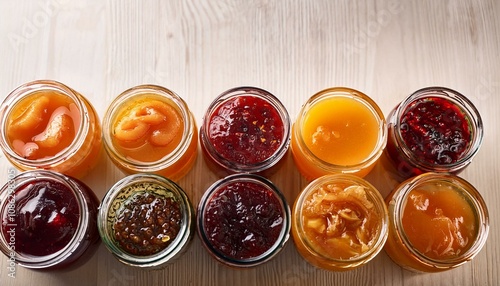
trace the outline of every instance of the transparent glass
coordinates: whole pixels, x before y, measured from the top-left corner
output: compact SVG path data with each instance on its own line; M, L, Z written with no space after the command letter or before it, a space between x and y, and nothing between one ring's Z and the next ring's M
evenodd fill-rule
M185 192L174 182L169 179L155 174L134 174L126 177L119 181L107 192L100 205L98 217L98 225L99 233L107 249L121 262L130 266L155 269L164 267L182 255L187 248L194 232L194 220L193 222L194 211L191 203ZM115 229L117 225L118 219L126 209L127 204L133 203L137 197L151 195L164 199L172 199L180 211L180 215L178 225L178 232L166 247L155 253L149 254L133 254L129 251L123 248L117 236ZM124 222L131 224L126 227L132 228L137 228L148 227L140 223L146 224L150 219L159 224L155 227L164 227L158 221L159 213L154 210L150 210L146 213L136 213L135 217L131 217ZM162 213L172 212L173 207L165 207L158 212ZM149 245L154 243L154 238L145 237L145 239ZM143 246L144 241L134 242L137 247ZM141 209L147 209L152 205L142 204ZM141 230L140 233L143 234L147 231Z
M288 149L290 138L290 121L288 113L283 104L271 93L262 89L254 87L237 87L226 91L220 95L211 103L203 117L203 122L200 129L200 142L205 160L210 169L221 177L236 173L255 173L267 176L275 172L279 167ZM228 129L215 136L210 135L214 130L221 131L211 125L216 122L224 119L226 126L220 127ZM245 98L254 101L259 100L259 103L254 103L256 108L252 109L253 103L246 105L237 102ZM217 149L217 144L226 144L223 148ZM237 135L241 135L238 142L233 142ZM280 130L278 134L274 137L275 130ZM245 110L240 112L239 108L244 106ZM244 154L238 157L238 153ZM258 155L261 158L255 159Z
M307 185L296 199L292 211L292 232L295 244L302 257L314 266L331 271L343 271L352 270L369 262L382 250L388 235L388 212L383 198L376 188L365 180L351 174L330 174L318 178Z
M427 87L418 90L409 96L391 111L388 117L388 129L389 135L386 150L386 154L390 165L403 180L426 172L451 173L458 174L462 171L470 164L480 148L483 137L483 124L479 113L471 101L458 92L448 88L442 87ZM412 105L429 99L430 98L438 98L459 109L459 116L463 116L463 124L466 124L469 133L468 138L462 138L466 141L466 148L460 156L455 161L448 163L437 163L426 160L423 156L416 154L415 149L406 144L402 134L402 119ZM439 116L439 121L444 127L451 126L449 121L455 115L452 108L443 108L439 114L430 116ZM429 146L425 145L420 147L427 153L439 152L439 150L433 150L440 146ZM444 134L445 138L452 135L453 129L448 133ZM453 120L452 124L456 124L457 120ZM429 115L425 115L422 117L429 117ZM428 134L427 137L431 136L433 134ZM451 145L450 150L453 150Z
M41 170L35 170L22 173L9 180L0 191L0 214L2 218L2 229L0 233L0 248L3 253L22 267L34 269L52 269L66 267L80 259L85 253L90 254L89 248L99 241L97 226L97 210L99 202L94 193L83 183L71 177L51 171ZM49 205L42 209L33 221L34 228L30 230L20 228L13 218L20 215L19 211L25 211L21 204L26 203L26 196L21 200L19 199L25 195L20 192L26 192L27 189L33 190L33 186L40 182L50 182L62 185L71 192L71 200L75 199L78 206L78 223L75 227L73 236L66 245L59 250L45 255L37 255L24 253L21 248L27 248L28 241L20 241L27 231L35 235L42 233L46 236L61 231L68 231L68 222L56 229L52 224L57 224L57 220L64 220L67 215L73 216L74 214L64 214L64 209L68 202L64 201L54 202L60 213L56 217L47 219L46 212L54 206L49 202L38 201L37 206L44 203ZM38 195L34 195L28 198L32 201L36 199ZM37 212L36 207L30 213ZM41 191L38 196L44 196Z
M386 199L389 212L389 236L385 246L385 250L395 263L406 269L417 272L438 272L453 269L473 259L479 252L486 242L489 230L489 217L486 204L477 190L469 183L463 179L452 174L432 173L426 173L407 180L399 185ZM427 200L423 200L424 204L418 209L426 210L434 205L436 218L432 219L433 223L426 222L423 217L411 221L411 216L405 217L405 210L410 203L414 203L415 194L425 194L425 189L434 191L434 195L447 191L451 191L452 197L448 193L447 198L441 200L441 204L434 203L431 198ZM435 243L424 249L419 245L415 237L409 235L408 230L413 226L419 228L418 236L431 243L442 240L450 244L449 250L454 250L450 245L456 241L463 241L467 243L462 245L462 249L449 254L441 251L441 257L435 257L434 247L436 249L442 246ZM467 223L466 212L472 214L472 223L464 226L474 230L469 238L463 230L458 231L458 225ZM440 219L441 214L455 222L448 232L449 225L438 224L446 220ZM447 210L445 208L457 208L460 215L455 218L451 216L453 209ZM447 234L451 234L446 237L438 240L438 237ZM406 230L404 222L408 218L408 224ZM425 252L428 248L432 252Z
M47 169L79 178L84 176L98 163L102 149L100 121L95 110L88 100L71 88L59 82L48 80L37 80L22 85L13 90L5 99L1 106L0 113L0 118L1 134L0 145L8 160L17 168L22 171L40 169ZM9 140L7 132L12 125L11 121L17 118L12 118L12 114L16 109L21 101L29 99L32 103L39 96L49 95L47 94L54 94L61 95L68 98L74 104L77 109L75 113L81 123L76 127L74 138L69 145L56 154L40 158L32 159L16 152L13 141ZM51 115L43 116L43 110L37 110L35 105L31 104L29 108L23 107L18 108L27 108L23 115L30 120L35 120L39 118L35 113L41 112L40 118L51 116ZM27 149L29 145L41 146L35 142L22 142ZM50 133L51 128L50 121L44 133ZM16 132L17 136L21 136L23 132ZM28 126L24 129L30 130L34 128ZM58 112L54 111L53 116ZM66 139L62 137L61 141ZM33 96L33 100L29 98ZM17 140L20 142L24 140Z
M368 96L356 90L343 87L335 87L320 91L311 97L302 107L292 128L291 148L295 164L300 172L306 179L311 181L323 175L339 173L352 174L362 177L366 176L372 169L385 148L387 140L387 127L384 115L376 103ZM312 143L306 142L304 130L311 129L312 125L319 124L313 122L312 117L316 122L324 121L333 126L338 123L330 119L333 112L338 112L340 116L346 118L338 118L339 122L347 120L343 126L338 126L341 130L330 130L326 127L319 125L311 132L315 132L312 136ZM355 161L349 159L349 163L331 163L334 158L326 159L326 155L335 141L339 142L337 147L333 149L344 148L343 154L348 154L352 158L357 157ZM310 148L311 144L321 148L320 143L325 146L316 153ZM365 120L375 122L369 129L364 129ZM367 117L363 119L357 117L360 111ZM351 119L359 122L349 126ZM350 110L353 106L357 106L355 110ZM336 111L331 111L334 106ZM366 134L371 134L369 139ZM364 150L362 155L360 149ZM323 111L319 111L319 106ZM327 103L331 105L326 107Z
M265 263L277 255L284 247L289 237L290 225L290 209L282 193L270 181L263 177L255 174L233 174L217 181L208 188L198 205L197 222L198 233L203 244L209 253L218 261L227 266L239 268L253 267ZM224 231L219 227L225 227L230 229Z
M172 91L160 86L152 85L141 85L129 89L120 94L110 105L103 118L103 138L107 153L116 166L128 174L141 173L154 173L176 181L182 178L192 169L197 157L197 127L193 116L184 100ZM179 128L175 130L171 126L161 127L167 129L154 129L170 120L168 111L162 110L166 106L180 116ZM165 135L168 149L163 149L152 139L154 134ZM123 127L123 130L118 130L121 125L133 112L135 117L131 122L131 127ZM123 131L124 136L133 136L132 140L128 138L125 143L118 143L118 131ZM121 147L120 144L132 144L139 141L144 143L140 146L129 146ZM158 115L166 116L160 124L156 118L147 118ZM146 156L160 154L162 156L146 160ZM167 138L170 136L180 138L175 146L171 146L176 139ZM159 101L163 106L158 107L152 104ZM150 129L141 134L143 126ZM144 108L139 110L133 108ZM148 135L152 136L145 139Z

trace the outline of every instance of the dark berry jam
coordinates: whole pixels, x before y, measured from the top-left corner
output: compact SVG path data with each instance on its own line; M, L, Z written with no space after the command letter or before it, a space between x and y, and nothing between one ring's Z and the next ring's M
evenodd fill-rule
M452 164L461 159L468 149L471 136L469 122L460 108L448 100L437 97L427 97L415 101L409 105L403 113L400 120L400 133L402 138L415 157L429 164L436 165L445 165Z
M71 190L65 185L55 181L42 179L22 185L15 190L15 216L3 217L2 229L4 237L9 237L9 232L14 225L15 231L15 251L23 255L40 256L46 256L57 252L66 246L73 237L78 227L80 218L80 209L76 198Z
M234 182L217 189L206 205L203 211L203 219L204 235L213 249L220 254L231 259L244 260L258 257L273 247L279 238L284 225L284 212L279 200L275 194L263 185L251 182Z
M283 140L285 130L283 122L278 111L267 101L261 98L254 96L238 96L229 99L218 107L211 115L207 132L209 141L213 146L218 154L227 160L238 164L249 165L260 163L271 157L278 149L281 145Z
M180 206L173 198L161 196L146 192L137 192L125 202L122 208L118 210L116 219L113 227L115 240L118 242L122 249L132 255L147 256L157 253L166 248L176 237L180 230L182 216Z

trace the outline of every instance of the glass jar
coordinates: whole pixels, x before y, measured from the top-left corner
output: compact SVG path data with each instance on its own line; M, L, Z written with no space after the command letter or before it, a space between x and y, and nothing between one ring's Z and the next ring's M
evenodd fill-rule
M453 90L442 87L427 87L416 91L404 100L392 110L388 117L388 130L389 134L386 154L390 165L403 180L427 172L450 173L457 174L470 164L473 158L479 149L483 138L483 124L479 113L472 103L463 95Z
M203 121L200 131L200 141L205 160L210 169L221 177L229 174L240 173L255 173L268 176L276 171L288 149L290 134L290 119L287 111L281 102L273 95L267 91L254 87L236 87L221 94L211 103L203 117Z
M197 128L194 118L185 101L172 91L160 86L152 85L139 85L123 92L111 103L103 118L103 135L105 148L109 156L116 166L128 174L141 173L154 173L176 181L182 178L192 169L197 157Z
M98 225L99 233L108 250L120 261L126 265L145 268L161 268L181 256L187 248L194 232L194 224L193 220L194 212L191 202L185 192L174 182L164 177L154 174L134 174L126 177L117 182L106 194L101 203L98 216Z
M386 199L389 212L389 236L386 244L385 250L392 260L404 268L417 272L437 272L453 269L471 260L481 250L487 239L489 228L489 217L486 205L482 197L472 185L463 179L452 174L432 173L425 173L401 183Z
M10 262L14 262L23 267L34 269L50 269L66 267L74 262L87 252L92 245L99 241L99 237L96 223L98 200L93 192L84 184L76 179L56 172L43 170L34 170L25 172L11 178L2 188L0 192L0 214L2 218L2 226L0 234L0 249L8 257Z
M100 122L96 113L89 101L76 91L61 83L49 80L37 80L22 85L13 90L5 99L1 106L0 113L1 138L0 145L7 159L19 170L24 170L46 169L66 174L74 177L81 178L98 163L102 147Z
M203 244L209 253L218 261L228 266L242 268L256 266L268 261L280 252L289 238L290 224L290 209L283 195L270 181L256 174L233 174L217 181L208 188L198 205L197 220L198 233Z
M292 210L292 234L298 251L308 262L317 267L332 271L343 271L352 270L367 263L381 251L386 241L388 233L388 215L386 206L383 198L376 188L363 179L351 174L330 174L318 178L305 187L296 200Z
M291 148L295 163L299 171L306 179L311 181L323 175L338 173L352 174L363 177L371 171L384 149L387 139L387 128L384 115L376 103L368 96L356 90L342 87L335 87L320 91L314 95L303 105L293 126Z

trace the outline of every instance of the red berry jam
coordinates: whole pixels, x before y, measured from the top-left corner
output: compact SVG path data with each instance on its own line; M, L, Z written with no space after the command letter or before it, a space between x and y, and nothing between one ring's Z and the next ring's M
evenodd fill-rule
M281 145L284 137L284 125L280 115L276 109L268 102L261 98L253 96L240 96L229 99L219 106L212 115L209 122L208 137L216 152L220 154L223 158L229 161L241 164L248 165L259 163L271 157L278 149Z
M73 237L79 224L80 214L80 210L76 198L68 187L61 183L50 180L40 179L40 180L22 185L15 191L15 210L16 216L4 217L2 227L4 237L8 237L11 225L15 225L16 236L15 237L15 251L24 255L43 256L50 255L64 248L70 241Z
M460 108L451 102L445 99L436 97L418 99L407 107L402 116L400 123L400 133L405 143L414 154L414 155L430 164L443 165L451 164L457 162L467 150L469 145L471 133L468 121Z
M202 210L202 230L204 238L212 250L226 258L241 261L259 257L275 246L288 222L283 207L275 193L265 186L256 182L238 181L226 184L215 190Z

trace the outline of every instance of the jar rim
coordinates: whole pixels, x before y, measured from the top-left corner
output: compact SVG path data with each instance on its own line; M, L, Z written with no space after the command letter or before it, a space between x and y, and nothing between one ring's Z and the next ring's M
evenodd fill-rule
M305 117L310 108L320 101L326 99L334 97L344 97L353 99L361 103L367 107L379 124L378 138L377 142L372 151L366 158L357 164L347 165L334 164L326 161L318 157L308 148L302 135L301 128L295 128L294 134L300 150L304 156L314 163L317 167L322 169L326 173L346 173L344 174L356 173L365 167L369 166L377 161L382 154L387 143L388 133L387 125L385 117L382 111L376 102L369 96L358 90L346 87L330 87L322 90L311 96L301 108L296 121L297 126L302 126Z
M187 151L191 142L194 138L194 119L186 102L177 94L173 91L162 86L150 84L144 84L132 87L119 94L111 103L105 113L102 126L103 134L103 138L105 149L112 158L118 161L120 165L136 173L151 172L157 172L169 167L176 163ZM128 101L148 94L152 94L165 101L169 101L173 103L183 119L183 133L182 138L178 145L169 153L160 159L152 162L135 160L127 157L122 154L116 149L112 139L112 131L114 122L117 114L120 110Z
M261 88L250 86L241 86L226 90L215 98L211 103L202 119L200 131L200 140L203 147L207 149L206 155L210 156L212 160L222 167L228 170L232 173L244 172L253 173L259 173L270 168L278 163L280 159L284 157L288 149L291 135L291 126L289 114L282 102L273 94L268 91ZM284 129L282 141L280 145L271 156L262 161L251 164L243 164L231 161L222 156L213 146L208 135L208 131L212 116L217 109L223 104L232 99L239 96L248 96L257 97L269 103L279 113Z
M464 179L453 174L428 172L409 179L401 183L393 192L392 198L388 203L394 206L394 210L391 219L398 237L403 243L403 247L410 253L418 259L420 263L432 268L445 269L459 266L474 258L476 254L480 251L486 242L489 230L489 216L486 204L480 193L474 186ZM409 193L416 188L428 184L440 182L452 186L464 196L476 215L477 232L473 242L467 250L461 253L455 258L443 260L431 258L418 251L413 245L408 237L406 236L402 222L403 215Z
M160 175L154 174L137 173L124 177L113 185L108 191L101 202L97 218L97 224L99 233L107 249L121 262L127 265L145 268L153 267L154 268L163 266L174 259L181 254L187 244L192 237L193 217L194 212L190 201L187 195L181 187L173 181ZM178 233L175 238L170 244L160 251L151 255L143 256L131 254L123 250L117 244L112 232L113 226L111 222L110 211L118 211L123 202L118 202L118 205L114 206L115 200L121 200L125 201L138 192L132 190L129 194L122 193L125 188L142 183L150 183L157 184L164 188L163 192L170 192L179 205L182 216L180 228ZM165 194L158 194L155 192L156 196Z
M296 229L297 237L307 250L308 252L332 265L341 268L352 268L368 262L376 256L382 249L388 237L388 231L389 217L387 208L384 199L378 190L370 183L364 179L352 174L328 174L317 178L309 183L300 193L294 204L293 211L294 220L293 225ZM335 258L330 257L316 250L307 239L303 237L304 230L303 229L304 223L302 213L302 207L304 202L309 195L323 185L336 182L340 182L365 187L365 191L369 199L374 205L376 211L380 214L380 219L379 228L375 242L368 250L355 257L347 259Z
M404 148L399 148L411 162L420 169L430 172L435 172L452 173L460 170L470 163L479 150L482 143L484 130L483 123L479 112L472 102L462 94L450 88L437 86L431 86L422 88L412 93L399 104L396 109L395 114L396 121L394 130L395 138L398 144ZM412 103L425 98L437 98L435 97L448 100L460 109L465 117L471 131L471 135L472 143L469 143L467 153L454 163L448 164L442 164L438 165L429 163L422 159L412 155L410 150L402 136L401 131L401 118L404 114L406 110Z
M0 145L10 158L27 166L34 168L57 165L65 161L75 153L85 142L90 126L89 111L87 107L81 100L82 95L63 83L53 80L47 80L37 80L25 83L17 87L9 93L2 103L0 111L0 124L4 130L1 135ZM5 132L8 122L8 118L13 109L19 101L30 95L40 91L54 91L58 93L69 97L76 105L81 119L78 129L75 133L75 137L68 147L53 156L32 160L19 155L14 151L9 143Z
M291 214L289 206L283 194L271 181L266 178L256 174L246 173L240 173L227 176L218 180L208 187L200 201L197 210L197 222L198 234L202 243L205 247L218 261L230 266L239 267L251 267L259 265L268 261L278 254L285 245L289 238L291 226ZM265 188L272 193L275 198L279 201L281 207L283 218L283 225L279 235L273 245L265 252L257 256L246 259L239 259L227 256L222 253L213 246L208 239L205 233L205 209L207 205L220 189L226 186L238 182L244 182L256 184Z

